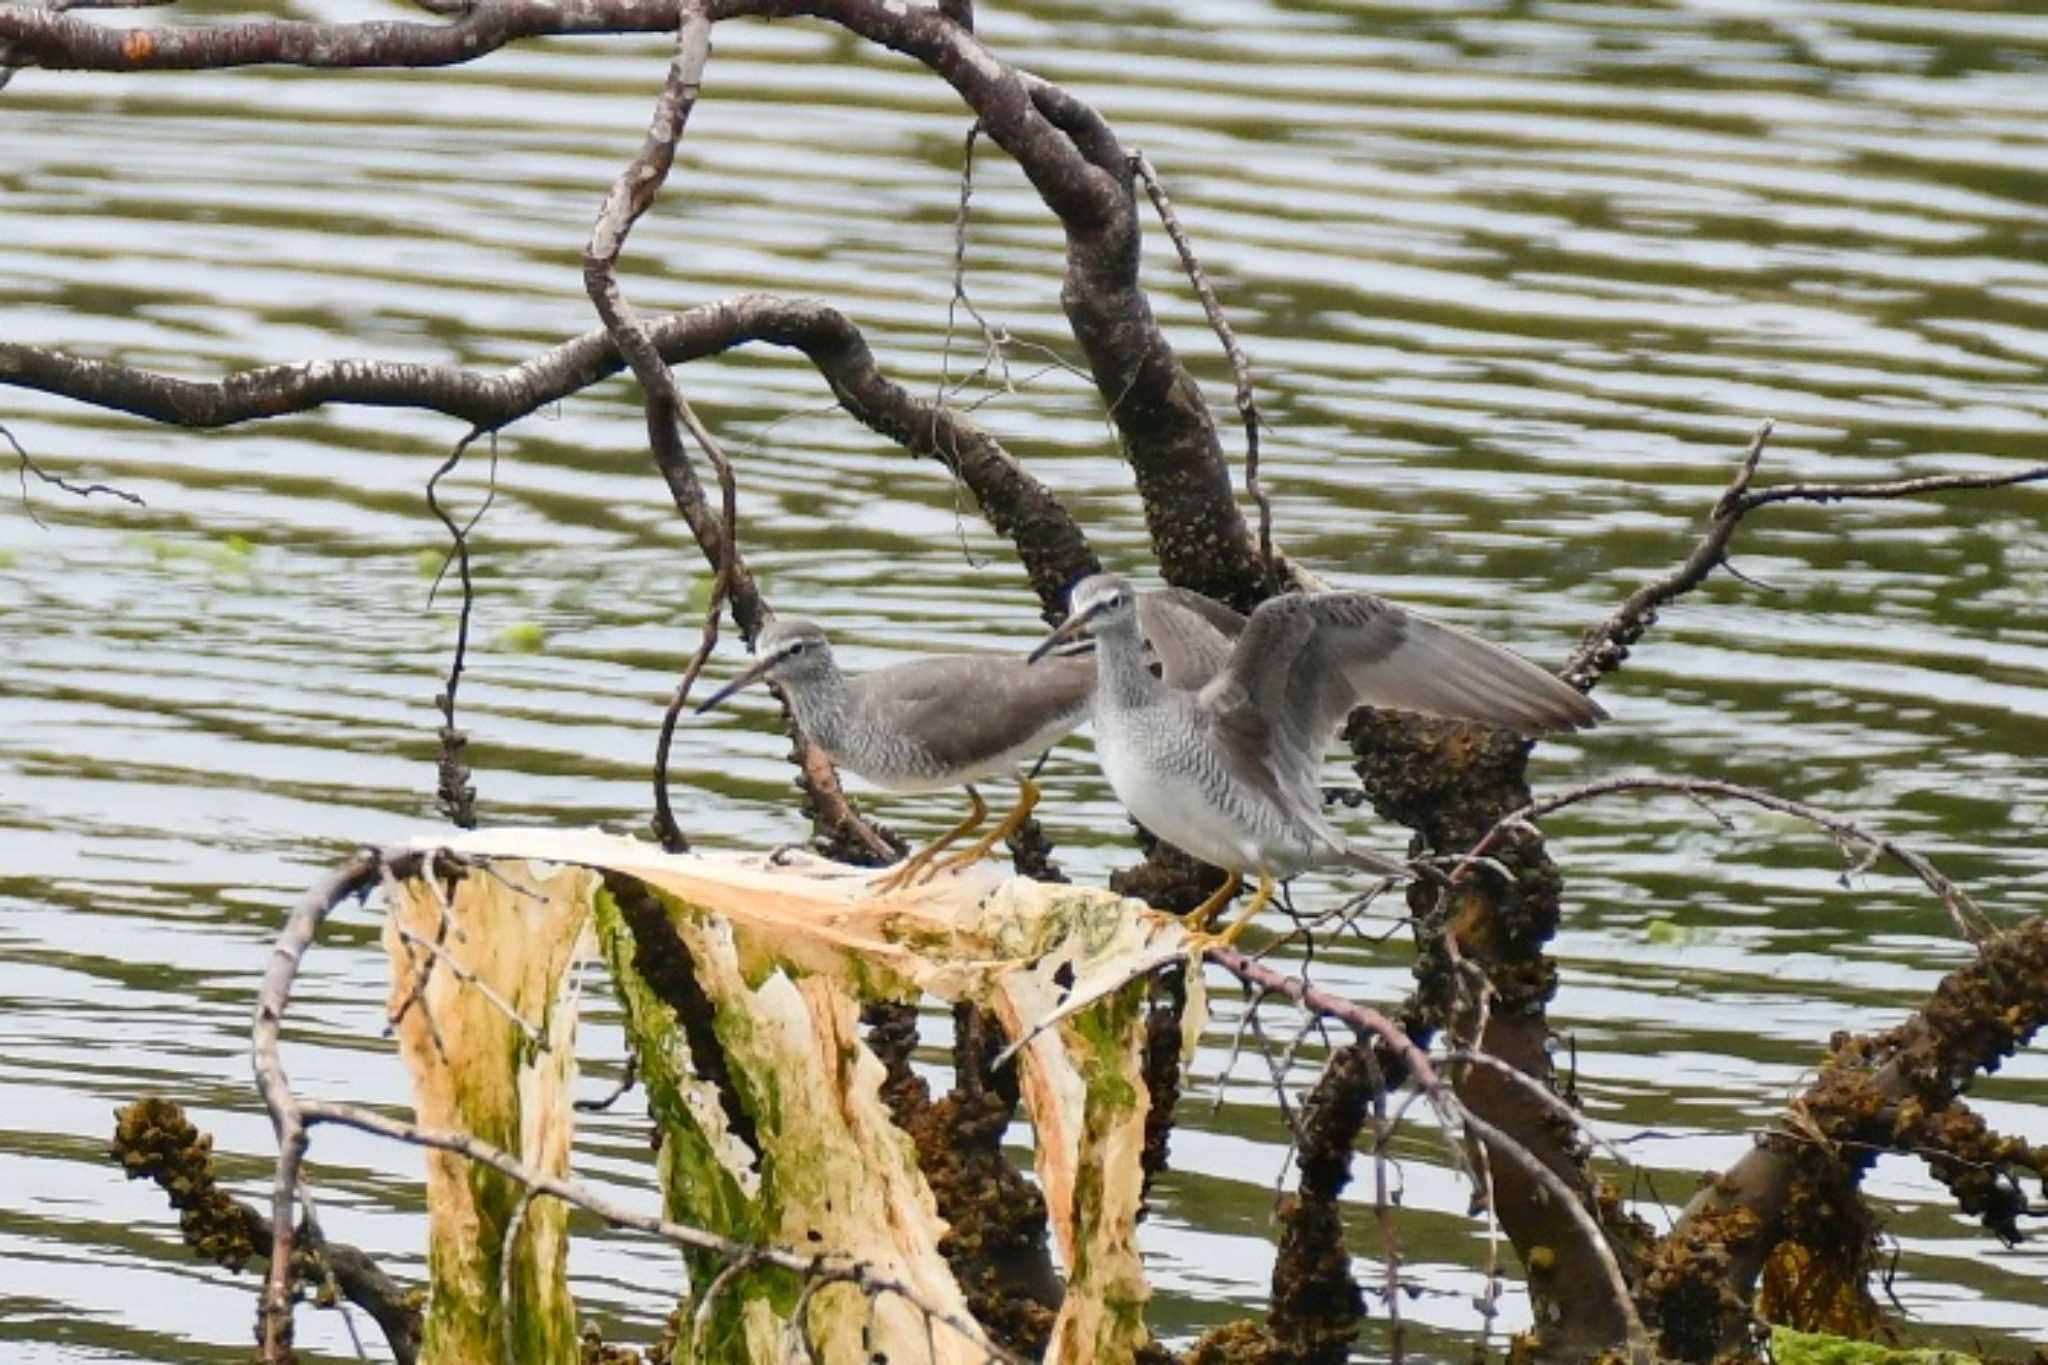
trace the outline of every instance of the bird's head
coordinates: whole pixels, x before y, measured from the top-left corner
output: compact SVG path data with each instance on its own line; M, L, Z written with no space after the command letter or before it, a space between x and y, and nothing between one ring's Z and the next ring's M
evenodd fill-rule
M1136 594L1128 581L1115 574L1096 574L1081 580L1070 592L1068 617L1030 656L1034 662L1064 643L1085 632L1098 635L1133 630L1136 622Z
M827 636L818 624L801 618L771 621L756 638L756 662L697 707L699 715L764 677L786 688L798 689L829 676L835 668Z

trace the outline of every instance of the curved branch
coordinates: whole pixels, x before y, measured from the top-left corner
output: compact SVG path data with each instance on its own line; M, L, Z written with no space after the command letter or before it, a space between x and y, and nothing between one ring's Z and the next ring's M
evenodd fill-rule
M387 865L377 852L364 849L306 893L291 913L276 942L264 976L252 1028L252 1067L257 1087L270 1114L280 1149L273 1184L269 1265L259 1312L259 1336L265 1360L280 1365L289 1358L291 1335L291 1263L294 1239L293 1208L297 1197L299 1172L307 1145L306 1121L282 1065L279 1050L282 1019L302 960L327 915L346 898L367 892ZM422 854L401 855L388 865L397 870L408 857L415 866Z
M1132 170L1108 122L1084 102L1003 62L948 12L889 0L712 0L710 19L819 17L918 60L953 86L993 138L1013 156L1066 231L1068 257L1062 300L1132 464L1159 562L1168 580L1248 609L1263 592L1257 549L1237 507L1218 435L1200 389L1176 359L1139 282L1140 239ZM0 5L0 40L22 60L46 66L128 71L280 63L317 67L438 65L470 60L518 37L673 30L682 18L677 0L481 0L473 11L448 24L389 22L327 24L265 21L120 30L17 6Z
M1133 169L1114 132L1097 111L1068 92L1020 71L991 54L972 34L940 11L885 0L723 0L718 14L809 15L829 19L874 42L917 58L956 89L992 138L1015 159L1064 228L1068 255L1061 301L1130 460L1160 567L1168 580L1248 610L1262 595L1262 577L1255 545L1235 500L1220 440L1200 388L1182 367L1159 326L1139 279L1140 237Z
M181 427L216 428L338 404L415 408L443 413L482 431L496 431L620 372L626 365L606 329L596 328L547 350L496 376L452 367L358 360L310 362L249 369L212 381L191 381L40 347L0 341L0 381ZM1063 610L1066 587L1101 566L1081 529L1054 494L995 439L955 410L916 397L882 373L863 334L849 316L821 302L754 293L740 295L645 322L660 357L671 365L712 357L746 344L767 344L798 350L812 362L846 411L871 429L919 455L940 461L967 486L994 530L1011 538L1045 609Z

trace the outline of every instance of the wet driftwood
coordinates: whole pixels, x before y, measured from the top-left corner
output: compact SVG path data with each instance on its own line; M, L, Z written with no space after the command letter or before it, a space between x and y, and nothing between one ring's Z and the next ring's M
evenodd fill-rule
M1014 1092L1034 1131L1037 1185L1066 1276L1041 1354L1046 1361L1130 1362L1152 1349L1143 1311L1149 1293L1136 1245L1149 1112L1147 981L1182 953L1180 924L1113 894L970 871L895 896L870 895L867 874L805 856L669 855L627 838L541 831L482 831L437 846L451 853L392 885L393 1001L422 1126L474 1132L535 1168L566 1175L572 1110L575 960L600 950L613 972L659 1140L658 1174L667 1218L751 1245L785 1247L863 1266L911 1294L881 1294L853 1279L692 1252L678 1361L767 1361L799 1342L825 1361L972 1362L988 1358L986 1346L947 1329L931 1310L972 1319L964 1260L889 1088L903 1053L863 1034L863 1011L935 997L998 1024L1014 1049ZM422 1361L573 1359L576 1315L563 1278L563 1207L439 1151L430 1155L432 1301ZM1182 1046L1199 1033L1200 979L1189 979Z
M391 884L383 937L392 968L390 1010L422 1127L471 1134L551 1176L567 1175L573 1126L577 1007L565 985L589 926L580 870L521 867L516 878L481 869L443 881L436 868L423 864L420 874ZM496 1361L532 1365L574 1358L579 1332L567 1278L567 1208L557 1200L533 1199L524 1185L448 1151L427 1153L430 1294L421 1358L426 1361Z

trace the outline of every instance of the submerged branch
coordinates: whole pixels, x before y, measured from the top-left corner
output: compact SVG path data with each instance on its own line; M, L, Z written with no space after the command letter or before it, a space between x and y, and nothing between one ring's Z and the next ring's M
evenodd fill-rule
M1979 942L1975 959L1944 977L1927 1001L1899 1026L1874 1035L1839 1035L1819 1076L1743 1158L1696 1194L1663 1244L1648 1308L1659 1318L1664 1352L1678 1360L1705 1361L1746 1346L1752 1320L1747 1307L1768 1258L1784 1241L1805 1241L1821 1228L1817 1253L1854 1264L1858 1251L1841 1233L1841 1224L1854 1222L1855 1184L1881 1151L1920 1155L1956 1194L1960 1208L1979 1215L2002 1238L2014 1231L2008 1217L2024 1206L2013 1172L2048 1178L2048 1149L1994 1136L1957 1098L1976 1076L1990 1072L2048 1025L2048 917L2037 917ZM1731 1301L1743 1311L1714 1313L1700 1307Z

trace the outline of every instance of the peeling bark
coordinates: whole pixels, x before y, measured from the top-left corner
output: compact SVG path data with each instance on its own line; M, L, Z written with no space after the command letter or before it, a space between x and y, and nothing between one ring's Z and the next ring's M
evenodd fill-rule
M425 1127L471 1133L551 1176L567 1174L573 1121L576 1007L564 984L587 927L587 909L569 893L581 871L572 869L545 878L533 873L518 887L489 876L460 877L447 892L427 878L398 882L383 936L391 966L391 1009L402 1055L412 1079L414 1112ZM489 1360L518 1365L556 1365L576 1354L577 1316L567 1279L567 1209L555 1200L534 1200L525 1188L495 1172L478 1170L448 1153L430 1152L427 1161L431 1287L419 1358L427 1365Z

